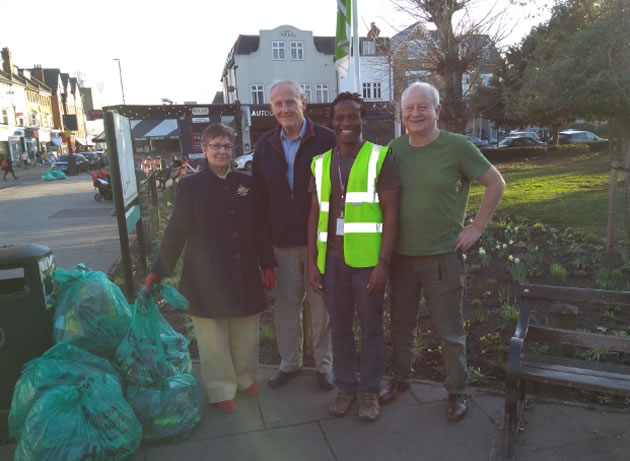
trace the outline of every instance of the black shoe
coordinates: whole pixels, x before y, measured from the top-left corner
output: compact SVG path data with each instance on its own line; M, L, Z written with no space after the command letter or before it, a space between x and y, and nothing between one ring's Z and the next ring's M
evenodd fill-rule
M272 388L276 388L281 386L285 384L300 373L302 369L291 372L285 372L279 369L270 377L270 378L267 382L268 387Z
M320 389L326 391L332 390L335 386L335 378L333 372L329 370L324 372L318 372L317 375L318 384Z
M410 389L410 383L397 380L393 379L379 392L379 402L382 404L387 404L391 402L396 399L399 394L406 391Z

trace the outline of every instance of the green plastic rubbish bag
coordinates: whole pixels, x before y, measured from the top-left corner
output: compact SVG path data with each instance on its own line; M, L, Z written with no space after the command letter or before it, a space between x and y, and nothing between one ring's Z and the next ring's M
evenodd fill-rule
M167 378L161 388L141 387L130 384L126 389L126 398L142 424L144 440L150 441L165 440L179 440L189 437L201 419L204 403L204 393L196 379L191 374L180 374Z
M23 368L22 373L14 388L12 403L8 420L10 433L18 442L22 436L24 423L33 405L48 391L62 385L77 386L90 376L100 379L106 376L111 376L119 380L119 373L108 360L93 354L68 342L63 342L53 346L40 357L29 361Z
M42 180L47 181L54 181L57 179L53 173L51 172L53 171L47 170L49 171L45 171L42 175Z
M189 436L202 417L204 393L196 379L190 374L180 372L184 369L191 370L192 365L185 338L174 331L159 311L153 299L153 294L159 290L161 294L169 304L178 309L188 309L189 302L171 286L155 284L150 294L143 288L137 298L129 333L118 349L115 359L126 385L125 396L143 426L143 437L147 440L181 439ZM176 347L170 347L173 341Z
M130 327L125 338L120 345L116 353L116 362L125 381L136 386L149 387L159 387L166 377L176 374L167 358L170 341L167 341L167 353L162 340L162 333L166 332L169 337L177 334L163 317L159 311L153 299L153 294L146 293L146 288L143 287L136 300ZM189 302L172 287L162 284L155 284L152 289L152 293L159 291L169 304L178 309L189 309Z
M67 179L67 178L66 174L62 171L57 169L53 169L49 171L51 172L51 173L55 178L57 180L62 180Z
M23 434L15 452L14 461L77 461L84 460L115 461L127 459L138 449L142 438L142 428L132 409L124 399L118 379L114 375L93 376L89 375L78 385L61 385L47 391L34 404L25 421Z
M125 297L117 285L110 281L104 272L90 270L83 265L79 265L67 271L58 268L55 272L55 280L59 285L59 292L53 320L53 338L56 343L67 340L93 353L113 359L114 354L127 333L131 322L132 311Z

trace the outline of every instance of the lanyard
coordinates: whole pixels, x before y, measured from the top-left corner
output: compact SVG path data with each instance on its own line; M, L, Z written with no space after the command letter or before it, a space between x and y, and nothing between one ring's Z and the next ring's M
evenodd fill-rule
M337 162L340 188L341 209L343 215L343 205L345 202L345 185L343 181L342 173L341 168L341 158L339 148L336 149L338 164Z

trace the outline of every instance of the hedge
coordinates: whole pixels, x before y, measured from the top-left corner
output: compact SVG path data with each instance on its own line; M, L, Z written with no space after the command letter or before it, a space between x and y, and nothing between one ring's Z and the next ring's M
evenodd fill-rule
M596 143L587 143L571 144L555 145L536 147L519 147L496 149L481 149L481 151L487 159L493 163L511 162L521 160L526 160L530 158L548 157L552 156L570 154L569 155L608 151L608 141L603 141Z

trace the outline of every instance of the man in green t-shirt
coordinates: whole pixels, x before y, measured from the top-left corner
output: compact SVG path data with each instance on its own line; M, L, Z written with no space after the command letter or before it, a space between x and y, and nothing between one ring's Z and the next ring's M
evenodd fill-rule
M464 268L461 253L467 251L477 242L497 207L504 191L505 183L501 175L466 137L438 129L437 122L441 109L438 90L428 83L415 82L403 92L401 104L403 123L409 133L391 141L392 153L398 168L401 186L399 234L390 267L392 328L391 333L393 347L392 360L393 378L382 390L379 396L381 403L389 403L409 387L415 347L419 300L422 293L427 303L434 325L443 342L443 355L446 371L445 387L448 393L447 416L448 421L458 421L465 416L467 409L465 387L467 378L466 355L466 337L463 324L463 297L465 286ZM470 225L463 226L471 183L474 179L486 188L478 213Z

